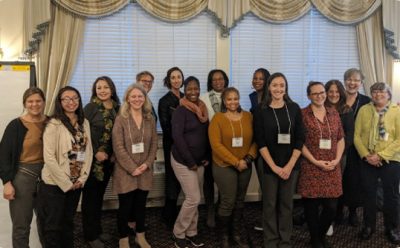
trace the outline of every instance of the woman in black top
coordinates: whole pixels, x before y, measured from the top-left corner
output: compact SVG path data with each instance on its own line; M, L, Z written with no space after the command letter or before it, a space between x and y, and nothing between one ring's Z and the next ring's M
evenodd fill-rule
M177 201L181 188L179 183L172 169L171 165L170 156L172 144L172 133L171 124L172 114L179 105L179 100L184 96L180 89L183 85L184 77L182 71L177 67L172 67L167 71L167 75L164 79L164 84L169 90L160 100L158 106L158 115L160 119L160 122L163 133L163 146L165 170L165 205L162 214L164 220L168 228L172 229L178 213L177 210Z
M0 176L4 184L3 195L4 199L9 201L11 219L12 221L12 242L14 248L22 248L29 247L29 242L30 226L32 219L34 210L36 211L35 200L37 182L43 165L43 146L42 135L46 119L44 114L45 100L45 96L39 88L33 87L26 90L23 96L23 105L25 110L23 115L13 120L7 125L0 144ZM38 231L41 240L41 229L38 222Z
M304 134L300 107L289 98L288 91L288 85L285 76L281 73L275 73L270 76L264 89L265 96L262 102L256 109L254 115L254 136L264 163L264 170L262 190L263 200L263 217L264 239L264 247L291 247L292 222L293 196L295 188L295 181L297 175L294 171L298 161L304 141Z
M96 79L92 87L92 95L89 103L85 106L84 111L86 119L90 122L91 137L94 155L90 174L86 183L82 191L82 220L84 237L91 247L99 248L104 246L101 240L110 239L106 235L102 235L101 220L103 197L110 178L113 167L111 159L113 153L112 146L111 135L114 121L119 108L119 101L113 81L108 76L103 76Z

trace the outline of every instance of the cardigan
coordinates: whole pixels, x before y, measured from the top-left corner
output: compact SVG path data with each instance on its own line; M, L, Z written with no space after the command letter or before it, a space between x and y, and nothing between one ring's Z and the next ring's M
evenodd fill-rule
M112 135L113 148L116 159L113 176L113 191L118 194L124 194L139 189L146 191L149 191L152 187L153 173L152 166L156 156L157 148L157 141L158 137L156 131L155 121L153 116L147 118L143 117L143 123L141 128L137 127L135 122L130 113L128 119L119 114L115 120ZM144 152L132 154L132 145L143 141L144 145ZM144 163L147 165L148 169L142 174L138 176L132 176L133 171Z
M28 130L23 124L20 118L16 118L9 123L6 128L3 135L0 145L0 177L4 184L8 182L13 180L17 172L20 155L22 151L23 143L25 136Z
M390 103L388 110L383 116L384 128L389 135L387 141L383 140L377 140L374 149L375 152L387 162L391 161L389 160L400 162L400 106L393 103ZM379 116L372 102L371 102L360 109L356 119L355 127L354 144L361 158L362 158L370 154L369 147L372 135L374 131L377 132Z
M74 137L59 119L51 118L44 131L43 138L43 146L44 166L41 173L43 181L47 184L58 186L63 192L67 192L74 185L70 179L70 161L67 154L72 150L72 142ZM89 175L93 156L93 152L90 135L90 126L88 120L85 119L83 125L84 131L88 141L86 145L84 162L80 172L80 176L77 180L84 185Z
M196 115L185 107L180 105L174 112L172 116L172 132L173 144L171 152L176 161L190 168L196 165L201 167L203 159L209 161L209 153L208 128L209 122L201 123Z
M210 124L208 131L209 138L212 150L212 155L213 163L221 167L234 166L247 155L249 155L255 158L257 154L257 149L256 145L253 141L253 128L252 126L253 118L250 112L242 111L242 116L240 120L235 121L231 121L221 112L215 114L213 119ZM232 137L243 137L243 145L240 147L232 147Z

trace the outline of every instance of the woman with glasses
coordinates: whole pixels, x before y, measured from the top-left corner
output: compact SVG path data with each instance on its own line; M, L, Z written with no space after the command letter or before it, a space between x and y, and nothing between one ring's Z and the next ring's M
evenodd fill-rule
M392 96L391 88L385 83L380 82L372 85L370 89L372 98L372 102L362 107L356 119L355 128L354 144L362 160L362 165L361 176L363 189L365 193L364 197L363 212L363 227L360 233L360 238L366 240L370 239L375 230L377 206L376 206L378 178L381 179L384 200L383 203L383 213L385 230L385 234L390 242L397 245L400 244L399 221L399 204L400 196L399 192L400 172L400 107L391 102Z
M302 150L303 160L302 158L298 186L298 193L302 196L306 220L310 234L311 240L311 244L313 248L330 247L325 235L335 216L337 204L337 198L342 195L341 167L340 162L344 149L344 135L339 114L336 110L325 106L326 94L323 83L311 81L307 88L307 95L311 102L306 108L302 109L302 115L305 132L305 141Z
M348 206L349 212L348 220L350 225L357 226L359 222L356 210L362 205L361 171L361 160L354 146L355 145L350 145L347 150L346 166L343 175L343 204ZM364 95L359 92L363 84L364 76L360 70L355 68L350 68L344 74L344 83L346 95L346 105L351 107L354 122L361 107L370 102L370 98ZM342 222L343 218L343 206L339 206L336 221L338 223Z
M72 248L74 239L73 235L74 217L81 193L83 187L90 173L91 164L93 156L93 151L91 143L90 127L89 122L85 119L80 94L74 87L66 86L60 90L56 98L54 114L46 126L43 136L43 147L44 165L41 175L42 180L39 186L38 197L38 217L43 230L44 242L43 246L47 248L52 247Z

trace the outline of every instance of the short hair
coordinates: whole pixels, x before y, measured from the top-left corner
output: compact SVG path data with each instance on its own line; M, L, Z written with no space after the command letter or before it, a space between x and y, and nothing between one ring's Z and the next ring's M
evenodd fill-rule
M186 79L185 79L184 83L183 81L184 90L186 90L188 84L192 81L194 81L198 86L200 89L200 81L194 76L190 76Z
M307 87L307 95L309 96L311 93L311 89L313 86L320 85L325 88L324 84L322 82L316 81L310 81Z
M152 81L154 81L154 77L152 73L148 71L143 71L139 72L136 76L136 82L140 81L141 78L146 75L150 76L152 79Z
M221 95L222 102L221 103L221 112L225 113L226 111L227 113L227 109L225 104L224 101L227 95L232 92L237 94L240 100L240 94L238 90L234 87L228 87L224 89ZM242 109L239 103L238 112L241 112L242 110Z
M271 94L269 90L269 86L274 79L277 78L281 77L284 79L285 83L285 94L283 97L285 103L291 103L293 102L291 98L289 96L288 87L288 83L286 78L284 74L280 72L276 72L269 76L269 77L266 84L264 85L263 89L263 93L261 102L261 106L264 108L266 108L272 102L272 98Z
M227 75L223 70L219 69L214 69L209 72L207 82L207 91L211 91L213 89L212 86L212 79L214 74L219 72L220 73L223 75L224 81L224 88L227 88L229 84L229 79Z
M111 90L111 99L115 101L118 104L120 104L120 100L117 94L115 85L113 81L110 77L106 76L99 76L94 82L92 86L92 95L90 99L91 100L93 100L96 96L97 98L96 90L96 86L98 81L102 80L106 81Z
M141 84L136 83L129 85L125 92L122 104L120 110L120 115L125 118L129 118L129 114L130 106L127 100L132 90L137 89L141 91L145 97L145 101L142 107L143 117L146 119L152 118L152 105L148 97L147 93Z
M27 98L28 98L33 95L36 94L37 94L41 97L44 102L45 102L45 97L43 92L40 88L36 87L31 87L26 90L25 91L23 95L23 105L24 107L27 100Z
M363 82L365 78L361 70L360 70L356 68L351 68L347 70L346 70L344 74L344 81L345 81L351 77L351 76L355 74L359 74L361 78L362 83Z
M393 99L392 98L392 92L391 88L387 83L382 82L378 82L374 83L370 88L370 92L372 96L372 92L376 90L385 90L388 94L389 96L389 100Z
M168 88L169 89L171 89L171 81L170 79L172 72L177 71L179 71L181 74L182 79L182 83L181 87L183 86L184 78L184 76L182 70L178 67L175 66L175 67L170 68L167 72L167 74L163 81L164 81L164 86Z

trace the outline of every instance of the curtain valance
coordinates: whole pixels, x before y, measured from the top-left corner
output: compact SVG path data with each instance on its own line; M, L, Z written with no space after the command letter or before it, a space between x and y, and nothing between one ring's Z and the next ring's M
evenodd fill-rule
M121 9L131 2L128 0L53 0L56 4L77 15L87 17L100 17L113 14Z

